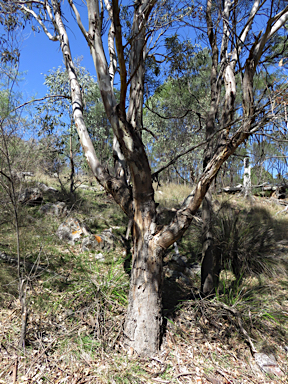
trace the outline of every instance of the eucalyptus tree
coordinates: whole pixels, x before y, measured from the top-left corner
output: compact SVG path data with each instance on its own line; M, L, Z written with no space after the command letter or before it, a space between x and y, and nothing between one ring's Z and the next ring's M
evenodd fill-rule
M288 3L278 0L231 1L225 0L220 3L211 0L201 1L186 5L180 1L176 3L152 0L139 0L120 7L117 0L87 0L88 31L73 0L67 0L90 50L95 66L99 87L105 110L115 136L114 145L117 166L115 175L111 175L98 159L83 116L83 99L70 47L68 31L74 29L65 25L63 3L57 0L9 0L1 3L7 7L12 1L27 15L34 17L50 40L58 42L61 48L71 87L71 100L75 125L87 160L94 175L129 217L133 219L133 254L129 302L124 331L125 345L139 354L150 355L159 350L162 321L161 305L162 297L162 258L165 250L185 233L221 166L250 135L278 116L282 107L271 108L272 92L266 104L255 103L253 85L255 74L265 58L266 48L288 19ZM206 38L211 57L210 84L210 108L205 116L206 146L203 170L195 185L194 191L190 194L169 225L158 228L150 165L141 136L143 129L143 109L146 59L154 52L156 56L161 37L171 25L180 28L180 20ZM214 260L206 256L204 266L203 286L207 292L213 287L214 270L213 266ZM116 69L120 73L120 98L117 102L113 86ZM243 104L235 115L235 99L237 91L241 96ZM124 158L131 175L132 189L126 182ZM242 72L241 83L236 83L236 71ZM222 114L217 113L222 102ZM122 16L125 9L125 26ZM209 236L207 236L207 246L209 249ZM217 136L217 145L212 145ZM272 91L264 89L263 93Z

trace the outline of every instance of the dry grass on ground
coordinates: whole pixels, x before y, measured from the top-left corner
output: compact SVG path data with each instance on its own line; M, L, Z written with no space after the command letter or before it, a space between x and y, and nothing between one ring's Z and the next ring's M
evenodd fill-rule
M213 299L203 299L199 294L199 278L197 274L188 286L181 280L165 277L164 294L164 331L162 347L158 355L148 359L135 356L128 357L121 341L126 310L129 285L129 261L122 241L118 241L115 251L105 254L105 263L96 262L94 253L81 253L79 244L72 246L61 243L54 234L62 219L40 216L37 208L25 208L24 217L30 217L29 222L24 220L21 228L22 254L27 260L27 272L30 282L27 295L29 312L26 349L22 351L18 347L21 324L21 311L17 293L17 275L16 266L1 262L0 287L0 384L25 383L81 384L88 383L194 383L201 384L287 383L288 311L288 280L287 276L288 254L288 213L275 214L282 208L266 200L255 199L250 205L240 197L227 197L217 196L218 205L222 203L222 199L228 200L230 209L237 214L251 212L256 207L267 210L275 237L274 258L277 262L275 268L269 275L245 276L238 285L230 271L222 272L219 292ZM78 198L70 202L70 214L89 221L95 233L113 225L116 236L124 235L127 221L110 198L103 193L93 193L78 190ZM156 198L163 221L168 220L190 191L190 187L164 186L157 189L163 193L156 192ZM200 253L199 223L197 219L179 245L180 253L185 255L191 263L199 261ZM284 375L280 378L270 377L261 372L255 362L250 350L250 341L259 352L274 355ZM1 231L0 250L15 256L15 242L12 229L6 225ZM40 268L35 273L31 272L31 266L38 259ZM173 249L166 254L165 262L169 262Z

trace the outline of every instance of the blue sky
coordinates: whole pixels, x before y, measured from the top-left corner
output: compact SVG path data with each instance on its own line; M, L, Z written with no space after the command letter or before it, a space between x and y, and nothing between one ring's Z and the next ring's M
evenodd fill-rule
M34 96L35 97L42 97L46 94L47 90L44 84L44 74L47 74L53 67L57 67L63 64L63 57L60 48L59 42L50 41L46 35L42 31L39 33L31 31L31 26L28 25L23 32L23 41L21 46L20 65L20 71L25 72L24 76L24 80L21 84L21 90L23 93L23 99L27 100ZM72 18L70 12L66 10L64 15L69 22L68 26L71 28L67 30L69 37L71 50L74 59L79 56L83 56L82 65L87 68L92 75L96 75L95 70L88 46L78 27Z

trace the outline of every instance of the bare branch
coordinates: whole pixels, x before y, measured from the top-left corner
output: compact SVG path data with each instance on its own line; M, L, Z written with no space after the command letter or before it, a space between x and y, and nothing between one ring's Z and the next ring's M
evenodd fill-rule
M91 45L91 41L88 36L88 33L85 28L83 24L79 13L78 10L73 2L73 0L68 0L68 2L74 13L77 21L77 23L81 31L87 42L90 47Z
M172 165L180 158L196 149L207 144L207 142L206 140L202 142L189 148L183 152L174 157L172 160L158 170L151 175L152 179L156 179L159 174L170 166Z
M170 119L181 119L187 116L188 113L192 112L198 116L200 120L201 117L202 118L200 113L195 111L192 109L188 109L183 115L179 116L171 116L167 117L160 114L154 110L149 107L147 103L145 103L145 107L151 112L159 117L163 119L169 120Z
M10 112L12 113L21 108L31 103L36 102L42 101L48 98L65 98L71 100L71 98L70 96L58 95L51 95L40 98L31 100L24 103L18 106Z
M59 36L58 35L54 35L54 36L50 33L41 19L39 15L35 14L37 13L33 11L34 10L28 8L23 5L21 5L21 8L26 12L32 15L37 21L42 28L44 32L51 41L57 41L59 40Z

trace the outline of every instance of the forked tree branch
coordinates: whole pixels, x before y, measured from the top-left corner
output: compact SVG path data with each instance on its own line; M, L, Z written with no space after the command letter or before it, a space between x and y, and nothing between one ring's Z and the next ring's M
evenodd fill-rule
M58 35L54 35L54 36L50 33L41 19L39 15L35 14L37 13L33 11L34 10L28 8L24 5L25 4L21 5L22 10L23 10L33 16L42 28L44 32L51 41L57 41L59 40L59 36Z
M79 13L77 8L73 2L73 0L68 0L68 2L73 11L75 15L78 26L87 42L89 47L91 47L91 41L89 38L88 32L86 30L82 22L81 17Z

